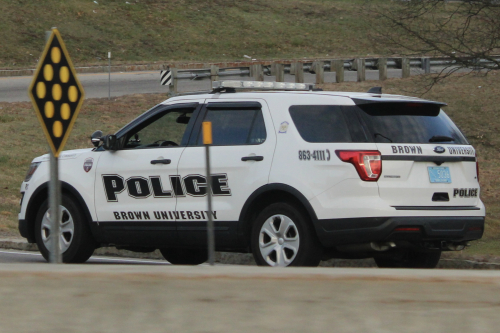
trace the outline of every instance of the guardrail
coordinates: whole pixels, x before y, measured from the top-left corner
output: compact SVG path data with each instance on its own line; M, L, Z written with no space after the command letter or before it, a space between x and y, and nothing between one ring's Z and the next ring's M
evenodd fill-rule
M251 77L257 81L263 81L265 76L275 76L277 82L284 82L284 75L287 73L295 76L295 82L304 83L304 73L316 74L315 83L320 84L325 83L325 71L336 73L335 82L339 83L344 81L344 74L345 70L357 72L357 82L366 81L366 69L379 70L379 80L387 80L387 69L402 69L402 78L410 77L410 68L419 68L426 74L431 73L431 67L446 67L453 66L457 61L443 57L439 58L423 57L421 58L359 58L343 60L342 59L293 61L262 61L203 64L186 64L175 68L169 67L172 73L172 84L169 91L175 95L178 91L178 80L190 80L209 79L213 81L218 81L219 77L234 76L244 76ZM489 65L495 67L495 62L482 59L468 59L478 65L474 67ZM500 57L494 58L500 61Z

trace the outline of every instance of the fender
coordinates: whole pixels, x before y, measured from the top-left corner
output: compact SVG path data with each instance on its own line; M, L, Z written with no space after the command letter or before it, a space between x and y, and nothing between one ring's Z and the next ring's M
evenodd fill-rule
M245 229L245 223L244 219L247 214L250 207L255 200L257 198L264 193L277 190L288 193L298 200L305 208L314 226L316 226L318 219L316 214L311 204L302 193L293 187L285 184L279 183L270 183L262 186L253 192L248 198L242 208L239 218L238 238L241 240L244 240L246 230Z
M48 192L49 182L45 182L36 189L31 196L26 209L26 217L25 217L27 225L28 239L31 242L35 242L34 228L34 224L36 216L38 210L34 211L34 207L38 204L37 200L39 195L43 190ZM63 181L60 181L61 187L61 192L68 192L75 198L82 209L86 219L89 223L93 221L89 210L85 202L79 192L71 185ZM48 195L45 197L48 198Z

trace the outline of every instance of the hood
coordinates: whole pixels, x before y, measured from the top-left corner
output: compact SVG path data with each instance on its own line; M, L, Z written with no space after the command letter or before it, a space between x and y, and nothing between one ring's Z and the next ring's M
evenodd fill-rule
M64 151L60 154L59 159L60 160L73 159L77 157L82 154L90 152L94 150L94 148L87 148L83 149L79 149ZM41 156L34 158L32 162L40 162L49 161L50 159L49 153Z

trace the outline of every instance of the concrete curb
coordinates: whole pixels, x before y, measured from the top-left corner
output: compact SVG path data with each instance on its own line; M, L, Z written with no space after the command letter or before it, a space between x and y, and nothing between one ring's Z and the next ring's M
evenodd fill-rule
M472 257L456 258L449 258L445 257L440 260L438 268L455 269L475 269L500 270L500 258L493 258L478 260ZM103 247L95 250L94 255L101 256L109 256L133 258L162 260L164 258L158 250L148 253L141 253L124 250L120 250L113 247ZM216 252L215 261L218 263L236 265L255 265L252 254L221 252ZM359 259L355 260L343 259L331 259L320 263L320 267L377 267L373 259ZM0 238L0 248L5 249L27 251L38 251L37 244L32 244L21 238Z

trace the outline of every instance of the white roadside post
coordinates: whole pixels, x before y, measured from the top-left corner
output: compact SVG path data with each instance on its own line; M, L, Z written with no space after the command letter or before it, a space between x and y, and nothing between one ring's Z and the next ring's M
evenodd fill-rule
M108 100L110 100L111 81L110 77L111 73L110 67L111 65L111 52L108 52Z
M208 254L209 264L213 266L214 264L215 245L214 232L214 225L212 215L212 198L211 181L210 158L210 150L209 148L212 143L212 126L211 122L205 121L202 123L203 141L204 146L205 144L206 159L206 163L207 185L206 189L207 191L208 213L207 229L208 245Z

